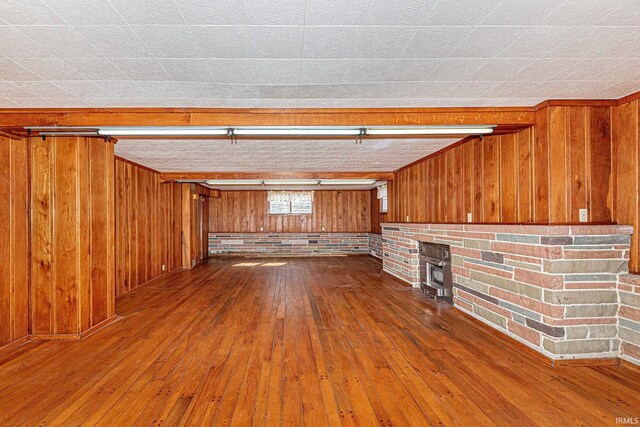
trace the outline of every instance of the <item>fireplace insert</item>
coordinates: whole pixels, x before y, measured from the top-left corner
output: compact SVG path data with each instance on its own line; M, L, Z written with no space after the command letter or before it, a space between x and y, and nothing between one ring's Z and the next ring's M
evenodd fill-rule
M437 299L443 300L449 304L453 304L453 294L452 290L453 284L452 280L450 246L427 242L419 242L419 248L420 270L420 286L422 290Z

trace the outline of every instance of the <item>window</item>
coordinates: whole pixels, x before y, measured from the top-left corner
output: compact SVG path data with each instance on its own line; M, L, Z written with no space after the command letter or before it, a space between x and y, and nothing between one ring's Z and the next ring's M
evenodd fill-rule
M382 213L386 213L387 211L388 204L387 189L387 185L385 184L377 188L377 197L380 201L380 212Z
M269 191L268 196L269 210L269 214L277 215L288 214L312 214L313 196L313 191L299 192L285 192Z

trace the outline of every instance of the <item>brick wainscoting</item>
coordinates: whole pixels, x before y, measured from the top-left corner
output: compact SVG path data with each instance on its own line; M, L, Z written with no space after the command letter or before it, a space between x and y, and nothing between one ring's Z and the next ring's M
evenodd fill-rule
M369 233L219 233L209 233L208 238L208 251L210 255L219 254L261 254L288 255L339 254L369 254Z
M616 357L620 354L620 339L624 351L631 357L638 357L638 332L639 282L628 283L627 275L631 226L551 226L383 224L384 270L416 286L419 280L418 241L427 241L451 245L455 307L507 334L553 359L592 358ZM618 316L618 309L625 314L625 318Z
M620 357L636 364L640 364L640 275L622 275L618 283L619 302L618 321L620 345Z
M369 254L377 258L383 259L383 247L382 236L381 234L371 233L369 236Z

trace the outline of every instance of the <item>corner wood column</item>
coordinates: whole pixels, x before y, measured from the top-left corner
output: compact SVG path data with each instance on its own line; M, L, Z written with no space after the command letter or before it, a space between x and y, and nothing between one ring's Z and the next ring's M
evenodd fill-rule
M196 213L196 209L195 202L197 202L194 184L182 183L181 185L182 203L182 223L181 236L182 264L184 269L190 269L194 267L196 263L196 258L194 255L194 249L197 250L194 244L196 242L194 234L196 222L194 216Z
M29 138L31 173L31 235L32 239L30 313L31 334L35 339L77 339L115 318L114 245L114 157L113 144L98 138L70 137L46 138Z

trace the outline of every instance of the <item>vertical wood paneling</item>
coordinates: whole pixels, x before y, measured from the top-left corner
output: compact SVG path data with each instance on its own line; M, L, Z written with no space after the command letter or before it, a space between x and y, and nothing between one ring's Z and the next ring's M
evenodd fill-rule
M500 222L518 222L518 192L519 188L518 181L518 173L517 168L518 164L517 141L517 134L505 135L500 137L500 187L499 191L500 199Z
M261 232L261 227L263 232L322 232L323 226L326 232L370 232L374 206L371 197L376 198L375 193L368 190L349 191L330 191L324 190L314 192L313 215L268 215L267 191L220 191L220 198L209 198L209 220L208 229L212 232ZM379 207L375 210L379 213Z
M182 221L182 192L180 184L170 183L160 183L160 174L117 159L113 169L116 201L114 215L115 225L115 272L116 296L120 296L156 277L182 267L182 243L181 239Z
M24 338L28 335L28 300L29 296L28 279L28 262L29 244L27 211L28 207L28 179L27 146L24 140L0 136L0 199L2 203L0 207L0 232L4 238L4 242L0 246L0 347Z
M534 221L533 206L533 196L534 192L533 181L532 145L534 136L534 129L530 128L522 131L516 135L517 147L517 156L514 162L518 168L518 177L517 181L518 189L518 209L517 222L528 223Z
M31 276L31 301L32 333L42 338L52 338L63 335L76 337L83 332L112 317L116 313L112 298L115 293L113 275L113 189L112 185L113 145L97 138L68 137L64 138L30 139L32 176L39 178L31 180L31 219L32 241Z
M482 140L484 161L483 166L483 191L484 207L483 218L484 222L500 222L500 137L489 137Z

